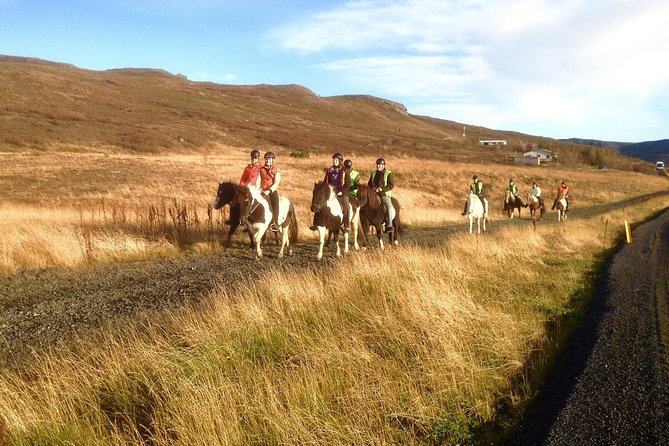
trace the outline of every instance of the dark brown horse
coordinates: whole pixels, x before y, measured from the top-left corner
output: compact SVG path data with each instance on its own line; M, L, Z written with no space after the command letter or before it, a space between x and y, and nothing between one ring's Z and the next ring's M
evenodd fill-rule
M514 213L514 209L518 209L518 218L522 217L521 216L521 208L525 206L522 200L518 195L514 196L510 191L506 191L504 203L504 211L510 219L513 219Z
M220 209L229 204L229 211L230 215L225 224L230 226L225 244L225 248L228 248L230 244L232 236L240 224L240 205L238 200L239 186L235 183L228 181L219 184L217 194L213 204L213 209ZM253 248L253 238L249 235L251 246Z
M363 246L367 245L366 237L370 226L374 226L379 243L380 249L384 248L382 237L383 230L387 219L386 212L378 195L373 189L365 185L360 185L358 191L358 198L360 202L360 220L362 228L363 238ZM399 238L404 232L400 218L400 205L397 199L393 197L391 200L396 212L395 218L393 220L393 230L388 233L389 241L391 245L398 244Z

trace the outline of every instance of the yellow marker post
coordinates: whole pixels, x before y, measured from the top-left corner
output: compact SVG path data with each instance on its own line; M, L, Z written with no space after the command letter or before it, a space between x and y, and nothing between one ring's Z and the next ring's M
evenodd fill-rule
M627 221L628 220L624 220L624 224L626 236L626 239L628 244L632 242L632 239L630 226Z

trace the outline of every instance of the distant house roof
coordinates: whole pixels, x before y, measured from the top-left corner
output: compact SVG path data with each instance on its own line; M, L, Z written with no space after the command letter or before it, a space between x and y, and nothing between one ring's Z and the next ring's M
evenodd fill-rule
M504 140L481 140L478 142L482 145L506 145L508 141Z
M529 157L533 156L537 156L541 158L548 159L552 158L552 153L549 151L543 149L537 148L524 153L524 156Z

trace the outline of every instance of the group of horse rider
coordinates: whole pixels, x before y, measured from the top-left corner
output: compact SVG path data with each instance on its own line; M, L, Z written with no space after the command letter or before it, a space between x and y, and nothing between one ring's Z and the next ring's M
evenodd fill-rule
M255 186L269 201L272 217L269 229L274 232L278 231L277 221L279 205L278 189L281 179L281 172L276 163L276 155L270 151L264 154L264 164L260 164L260 153L257 149L250 152L251 162L244 169L239 183L241 187ZM341 204L343 213L342 225L344 232L348 232L349 220L349 197L357 197L360 179L360 173L353 168L353 162L349 159L344 160L344 156L337 152L332 155L332 165L327 169L324 181L332 186ZM377 158L376 163L376 169L369 178L367 185L374 190L387 210L387 217L386 232L392 232L392 222L395 217L396 212L391 202L392 190L394 186L394 179L391 171L386 168L385 158ZM311 225L310 229L315 231L316 227Z
M474 175L472 179L473 180L468 189L475 194L481 201L485 208L484 186L478 175ZM550 210L554 210L559 200L564 198L567 204L566 208L568 209L569 205L568 195L570 190L565 181L562 181L558 187L556 197ZM533 182L530 194L537 198L539 201L541 206L544 206L544 201L541 189L536 182ZM513 179L509 179L509 185L506 187L505 192L510 192L514 197L518 196L518 188ZM467 215L469 202L467 201L461 215Z

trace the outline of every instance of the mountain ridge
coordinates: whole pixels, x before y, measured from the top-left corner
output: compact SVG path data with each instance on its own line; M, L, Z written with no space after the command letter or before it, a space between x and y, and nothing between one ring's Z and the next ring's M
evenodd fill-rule
M560 154L560 163L583 164L581 145L510 131L497 130L426 116L411 115L403 104L369 95L346 95L322 97L301 85L231 85L190 81L184 76L153 68L120 68L101 71L84 70L73 65L27 57L0 55L0 94L5 98L0 126L0 150L50 150L54 147L67 147L71 150L108 150L153 153L164 151L199 152L225 147L253 148L329 156L334 151L364 155L386 155L473 162L508 162L510 156L520 156L529 149L541 146ZM638 163L606 151L607 162L628 167ZM480 139L505 139L509 143L501 147L481 147Z

